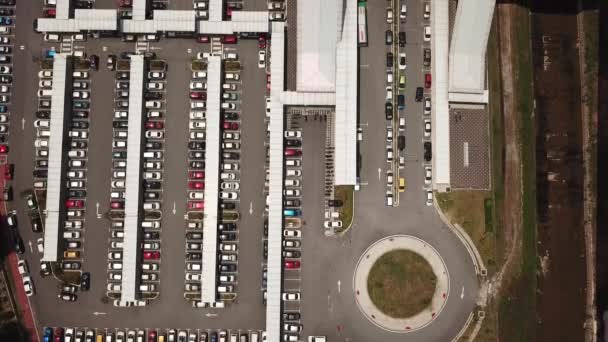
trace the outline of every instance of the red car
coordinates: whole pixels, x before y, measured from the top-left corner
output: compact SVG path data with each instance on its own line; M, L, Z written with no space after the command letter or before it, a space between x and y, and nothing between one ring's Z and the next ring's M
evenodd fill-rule
M260 35L258 38L258 45L259 49L265 49L266 47L266 38L264 36Z
M45 16L50 18L54 18L56 15L56 9L52 8L53 9L49 9L45 10Z
M298 261L285 261L284 264L285 268L290 269L296 269L300 268L300 262Z
M188 201L188 209L204 209L204 202L202 201Z
M54 329L54 338L55 342L61 342L63 341L64 333L64 329L59 327Z
M8 153L9 149L8 145L3 144L1 145L0 146L0 153L4 154Z
M14 171L15 165L11 163L12 164L8 164L5 168L4 174L4 178L7 180L12 180L13 178Z
M113 209L122 209L123 207L123 202L117 201L113 201L110 203L110 207Z
M192 181L188 183L189 188L192 189L203 189L205 188L205 184L204 182L196 181Z
M205 173L201 171L190 171L189 174L189 178L192 179L204 179L205 177Z
M301 156L301 150L291 149L285 149L284 154L286 156Z
M118 2L118 6L121 7L132 7L132 3L131 0L119 0Z
M165 126L164 125L162 121L150 121L146 123L146 128L151 129L161 129Z
M230 19L232 14L232 8L228 7L226 10L226 18Z
M210 37L208 36L199 36L197 39L198 42L201 43L209 43L210 41Z
M427 73L426 75L425 73L425 88L429 89L430 88L431 88L432 81L432 77L431 74Z
M235 44L237 43L237 39L236 35L226 35L222 37L222 43L227 44Z
M84 206L84 201L82 200L67 200L66 203L66 207L69 208L83 208Z
M148 334L148 342L157 342L157 332L154 330L150 330Z
M147 260L154 259L159 259L160 257L160 252L156 251L144 251L143 256L143 258Z
M206 100L206 93L204 92L190 92L190 98L193 99L197 99Z
M226 130L238 130L239 128L239 124L236 122L224 122L223 125L223 129Z
M267 74L267 78L266 87L268 92L270 92L271 88L271 79L270 74Z

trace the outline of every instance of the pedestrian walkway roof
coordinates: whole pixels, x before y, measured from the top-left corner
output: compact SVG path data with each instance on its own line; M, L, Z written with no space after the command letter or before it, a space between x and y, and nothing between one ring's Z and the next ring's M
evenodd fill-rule
M142 20L128 19L122 20L122 30L126 33L145 33L168 32L195 32L196 26L195 11L175 10L153 10L153 19Z
M431 42L432 52L432 68L433 72L432 93L432 105L433 125L432 129L433 139L433 183L436 189L444 189L450 186L450 140L449 117L448 92L448 57L449 23L449 5L448 1L431 1L432 11L432 38Z
M490 32L495 4L495 0L459 0L452 35L452 39L449 54L449 83L450 99L453 93L460 93L468 95L462 98L474 102L487 103L488 99L485 83L485 74L486 66L485 62L488 37ZM456 94L454 100L458 99Z
M64 20L69 18L71 3L72 5L72 0L57 0L56 7L56 11L55 18L60 20Z
M98 30L105 31L116 31L118 28L118 18L116 10L104 9L76 9L74 13L74 18L67 18L63 19L55 18L38 18L36 29L39 32L54 32L65 33L85 31L94 31Z
M284 89L285 24L276 22L272 25L272 41L270 53L272 57L271 69L270 116L269 128L270 132L269 143L269 175L268 212L268 242L266 324L267 342L282 342L281 329L282 275L283 193L283 163L284 107L280 101L280 97Z
M223 17L224 7L224 1L222 0L210 0L208 4L209 6L209 21L212 21L217 22L222 21Z
M267 12L250 12L237 11L233 12L231 21L208 21L202 20L198 21L198 34L233 34L239 32L269 32L269 27L268 16ZM265 16L264 20L260 19ZM260 13L266 13L263 15Z
M334 184L339 185L355 185L357 174L357 142L356 138L357 124L358 67L357 20L357 1L347 1L342 24L341 34L338 41L336 55L337 67L336 71L335 120L333 127L335 153L334 158Z
M220 56L209 56L207 66L207 96L205 161L205 186L204 193L205 203L203 225L202 262L201 275L201 301L209 303L215 302L217 293L216 280L217 250L218 208L219 177L220 163L220 147L221 131L220 120L221 116L220 109L220 96L222 65Z
M332 92L299 92L287 91L280 94L280 101L285 105L294 105L317 106L334 106L336 103L336 94Z
M135 21L142 21L146 19L146 12L147 4L148 0L133 0L132 7L132 19Z
M143 113L144 69L145 61L143 55L132 55L130 61L130 77L127 145L127 160L125 186L124 219L123 260L121 295L121 301L135 301L137 297L138 271L140 250L139 245L141 184L142 180L141 169Z
M67 72L72 69L68 67L69 56L62 54L55 54L53 65L50 126L48 169L46 199L46 216L44 234L44 244L43 261L56 262L59 257L59 247L60 235L64 228L59 225L63 221L61 216L65 214L65 209L63 201L62 192L64 189L64 167L67 163L63 158L64 137L66 133L66 120L65 114L66 102L66 80Z

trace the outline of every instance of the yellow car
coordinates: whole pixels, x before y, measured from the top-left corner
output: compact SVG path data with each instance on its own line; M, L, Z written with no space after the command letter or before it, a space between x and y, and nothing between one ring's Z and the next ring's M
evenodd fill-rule
M405 179L402 177L400 177L399 180L399 192L403 192L405 191L406 183Z

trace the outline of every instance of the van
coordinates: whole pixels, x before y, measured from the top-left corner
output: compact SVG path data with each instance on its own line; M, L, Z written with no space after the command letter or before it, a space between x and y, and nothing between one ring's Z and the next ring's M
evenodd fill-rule
M41 138L42 137L50 137L50 130L39 129L37 132L37 137Z
M238 81L240 79L240 75L237 73L226 73L225 75L225 79L227 80L231 80Z
M143 153L143 158L152 159L161 159L162 157L162 152L155 152L149 151Z

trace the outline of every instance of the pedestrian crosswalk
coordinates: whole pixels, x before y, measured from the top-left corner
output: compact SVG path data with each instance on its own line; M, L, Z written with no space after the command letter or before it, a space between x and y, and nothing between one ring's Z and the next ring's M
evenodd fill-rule
M71 36L64 36L60 45L60 53L63 53L72 54L73 50L73 40Z
M223 50L223 46L219 37L213 37L211 40L211 54L217 56L222 56Z
M137 41L136 44L135 49L136 53L139 53L148 51L149 47L149 42L143 41Z

